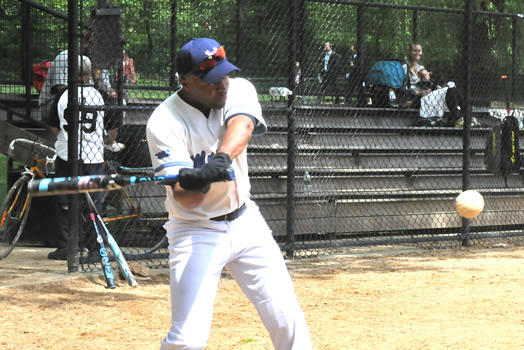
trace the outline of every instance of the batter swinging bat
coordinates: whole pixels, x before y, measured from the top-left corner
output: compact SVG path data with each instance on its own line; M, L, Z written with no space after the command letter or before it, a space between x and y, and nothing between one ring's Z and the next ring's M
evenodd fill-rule
M101 175L79 176L76 178L69 177L49 178L38 180L33 180L28 183L28 192L33 196L47 196L61 194L68 194L86 192L91 192L115 190L119 189L123 187L136 185L142 183L152 182L163 185L174 185L178 180L178 175L164 176L148 176L142 177L113 174L111 175ZM234 180L234 172L233 168L228 168L228 175L230 180Z

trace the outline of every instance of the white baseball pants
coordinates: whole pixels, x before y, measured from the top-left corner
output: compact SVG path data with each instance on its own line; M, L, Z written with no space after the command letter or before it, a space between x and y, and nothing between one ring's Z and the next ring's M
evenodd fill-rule
M245 212L242 216L231 222L218 222L209 220L193 222L171 219L165 226L168 233L170 258L170 281L172 324L168 334L162 341L160 349L204 349L210 333L214 302L221 273L225 266L245 294L255 307L264 325L268 331L275 349L282 350L308 350L312 348L309 332L303 313L297 300L292 282L280 250L271 234L270 230L254 202L249 201Z

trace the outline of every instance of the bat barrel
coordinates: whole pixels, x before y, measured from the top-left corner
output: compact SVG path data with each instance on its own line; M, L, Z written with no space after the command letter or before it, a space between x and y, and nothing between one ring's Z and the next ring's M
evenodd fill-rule
M89 176L80 176L76 178L70 177L48 178L31 181L28 185L28 192L35 196L41 196L73 193L102 191L119 189L124 186L131 184L136 177L127 177L120 175L93 175Z

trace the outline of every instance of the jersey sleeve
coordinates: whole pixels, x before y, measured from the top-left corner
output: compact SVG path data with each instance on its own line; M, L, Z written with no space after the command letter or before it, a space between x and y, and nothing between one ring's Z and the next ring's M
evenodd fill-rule
M242 114L247 115L254 119L255 124L255 128L253 132L253 136L259 136L265 134L267 130L266 123L262 115L262 110L258 98L256 90L252 83L245 79L240 78L236 78L229 87L227 100L225 108L225 122L227 123L229 119L237 115Z
M161 116L153 114L147 124L146 131L148 145L153 168L155 175L177 175L181 168L194 168L193 161L184 140L186 140L184 127L179 123L172 123L168 126L161 121L165 120Z

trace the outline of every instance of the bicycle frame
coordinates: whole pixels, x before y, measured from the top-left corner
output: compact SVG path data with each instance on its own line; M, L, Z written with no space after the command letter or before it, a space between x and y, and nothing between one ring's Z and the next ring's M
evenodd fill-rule
M24 227L31 204L31 198L23 189L31 179L42 179L47 177L56 157L55 149L38 142L25 139L15 139L9 144L8 156L18 161L25 160L32 165L23 171L20 178L17 182L21 188L11 191L9 202L4 203L0 220L0 227L5 233L4 237L0 236L0 244L2 239L8 241L6 253L4 257L8 255L16 243ZM148 219L142 220L142 213L139 206L134 202L128 190L122 189L117 191L120 195L113 204L117 215L104 215L102 222L116 224L112 235L116 237L120 236L125 242L130 232L139 232L145 237L152 228ZM158 241L141 241L138 247L145 252L138 253L129 245L124 254L137 257L150 254L167 244L165 237ZM111 172L119 173L120 168L107 169ZM122 171L132 171L135 169L122 169ZM3 225L17 225L9 228ZM141 168L137 171L146 171ZM123 207L125 212L120 212Z

